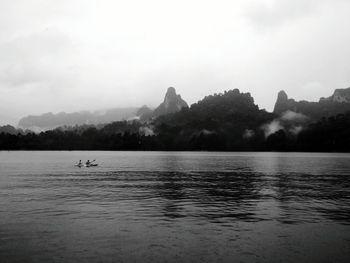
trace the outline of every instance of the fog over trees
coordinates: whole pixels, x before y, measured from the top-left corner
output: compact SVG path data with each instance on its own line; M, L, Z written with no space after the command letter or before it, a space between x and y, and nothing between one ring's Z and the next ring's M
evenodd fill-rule
M285 111L279 113L259 109L250 93L241 93L237 88L220 94L209 95L189 107L177 96L175 91L167 92L164 101L157 110L157 115L152 114L152 110L142 106L138 112L145 115L141 118L121 121L98 125L63 126L56 129L38 133L16 129L10 126L0 127L0 150L153 150L232 151L350 151L350 111L340 113L338 112L348 108L350 103L346 101L327 101L328 108L339 114L318 119L313 114L313 108L318 108L325 104L323 99L319 104L302 102L303 105L308 105L312 110L308 111L302 106L300 112L295 112L290 109L299 110L294 104L289 108L287 102ZM279 94L276 104L278 109L281 105L281 99ZM350 90L346 89L344 94L345 98ZM177 107L177 102L182 106ZM161 115L160 108L164 111ZM329 115L333 111L327 111Z

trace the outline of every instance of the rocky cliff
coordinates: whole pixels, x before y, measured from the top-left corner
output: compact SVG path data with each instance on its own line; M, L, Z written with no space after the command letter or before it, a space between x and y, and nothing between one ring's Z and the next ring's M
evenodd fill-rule
M327 98L322 98L321 97L320 102L325 101L329 101L341 103L350 103L350 88L346 88L348 89L336 89L333 94L333 95Z
M156 117L163 115L169 114L170 113L174 113L179 111L183 108L188 106L188 104L182 99L180 95L176 94L176 92L175 88L171 87L169 87L167 91L163 102L154 110L154 114L152 114Z
M273 113L280 115L287 111L291 111L304 114L310 118L315 120L319 119L323 117L328 117L349 111L350 111L350 88L345 89L336 89L333 94L333 95L327 98L320 98L319 102L297 101L289 98L285 91L279 91L277 99L274 109Z

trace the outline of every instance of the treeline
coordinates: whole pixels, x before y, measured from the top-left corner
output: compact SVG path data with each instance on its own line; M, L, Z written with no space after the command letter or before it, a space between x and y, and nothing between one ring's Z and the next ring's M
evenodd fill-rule
M281 115L277 115L258 108L253 99L249 93L241 93L236 89L220 94L216 94L206 97L202 100L176 113L164 115L147 122L134 121L130 122L124 121L111 123L103 126L89 126L65 127L37 134L31 133L0 133L0 150L133 150L190 151L333 151L350 152L350 112L311 123L310 119L303 115L293 112L287 112Z
M249 138L236 134L229 135L226 131L221 133L211 132L202 132L188 136L188 133L179 133L175 128L159 127L166 130L155 135L147 135L141 132L142 124L135 122L131 123L123 122L118 122L108 125L102 129L98 129L91 127L81 130L55 130L43 132L39 134L30 133L24 135L20 134L16 135L3 133L0 134L0 149L3 150L162 150L166 151L171 150L200 151L202 150L213 151L327 151L350 152L350 112L345 114L340 114L335 117L321 119L319 122L310 125L297 135L294 135L282 129L270 135L266 139L263 130Z
M350 112L331 117L327 119L323 117L318 123L312 124L306 129L299 134L297 144L297 149L301 151L324 151L329 152L333 151L344 152L350 152Z
M65 127L47 131L38 134L32 133L28 133L24 134L20 133L16 134L4 133L0 133L0 149L3 150L140 150L140 140L142 139L144 145L150 148L150 144L146 143L150 138L147 136L142 136L139 131L142 124L136 121L133 122L121 121L119 122L114 122L103 127L99 128L92 126L87 126Z

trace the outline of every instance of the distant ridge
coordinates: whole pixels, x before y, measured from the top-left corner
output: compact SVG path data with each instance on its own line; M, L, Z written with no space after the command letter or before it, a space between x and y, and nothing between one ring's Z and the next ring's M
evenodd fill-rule
M91 125L107 124L112 122L126 120L139 120L142 122L147 122L158 118L158 117L179 112L185 108L189 108L188 104L181 97L181 95L177 94L175 88L169 87L164 97L163 101L154 111L146 105L139 108L135 107L125 108L116 108L103 111L94 111L96 112L85 111L69 113L62 112L57 114L51 113L47 113L35 116L30 115L21 119L17 127L24 130L31 130L37 132L49 130L64 126ZM298 101L288 97L287 93L282 90L278 94L273 113L280 116L289 111L303 114L312 121L318 120L323 117L327 117L350 111L350 88L345 89L336 89L331 97L321 98L318 102ZM233 90L223 94L224 101L229 94L237 96L240 94L238 90ZM211 111L215 111L222 106L220 101ZM220 97L207 96L203 101L207 101L210 98L216 98L215 103ZM203 110L210 116L211 112L204 109L212 106L209 103ZM236 100L233 105L227 105L235 108ZM232 107L226 110L232 111ZM251 95L247 96L253 100ZM202 103L198 103L194 105L199 105ZM224 111L222 114L226 114ZM14 132L7 129L10 132Z
M309 102L304 100L300 101L296 101L293 99L289 98L285 91L279 91L277 99L274 108L273 113L280 115L287 111L291 111L304 114L312 119L317 120L323 117L327 117L350 111L350 88L345 89L336 89L333 94L333 95L327 98L322 98L317 102Z
M86 111L67 113L63 112L55 114L51 113L51 112L36 116L30 115L21 119L18 124L18 127L25 129L29 129L38 132L40 131L54 129L61 126L69 126L91 124L95 125L100 124L109 123L115 121L126 120L130 118L135 117L138 110L135 106L130 108L116 108L107 110L103 112L99 111L92 112Z
M237 89L207 96L188 107L176 107L176 101L180 99L175 90L169 89L160 108L169 110L170 114L166 114L143 121L140 117L154 112L146 106L140 108L134 117L123 121L117 121L107 124L64 127L40 133L32 133L9 126L5 126L0 129L0 150L159 150L164 151L173 150L180 151L184 150L207 151L330 151L350 152L350 103L346 101L347 90L337 91L331 97L322 99L318 102L296 101L288 98L286 92L280 91L275 109L276 113L272 113L258 107L250 93L242 93ZM342 113L328 117L325 115L333 112ZM170 108L173 103L174 113ZM50 117L55 114L46 114Z
M325 101L329 101L341 103L350 103L350 86L349 88L343 89L336 89L333 94L333 95L328 98L322 98L321 97L320 102Z
M152 119L153 114L153 110L147 106L145 105L138 109L138 111L136 113L137 116L139 117L140 121L145 121L150 119L151 117Z
M175 88L169 87L164 98L164 101L154 110L145 105L141 107L117 108L111 109L104 111L94 111L96 112L85 111L68 113L62 112L54 114L50 112L39 115L31 115L21 118L17 126L22 129L28 129L37 132L49 130L64 126L89 125L107 124L112 122L133 119L138 119L143 122L159 116L177 112L188 105L176 92Z

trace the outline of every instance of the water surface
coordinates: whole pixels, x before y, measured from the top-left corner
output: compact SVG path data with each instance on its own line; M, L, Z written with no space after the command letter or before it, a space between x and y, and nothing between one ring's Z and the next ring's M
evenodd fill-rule
M348 262L350 255L350 154L292 153L249 153L129 152L0 152L0 262L224 262ZM76 168L73 164L79 160L96 159L101 166L88 168Z

